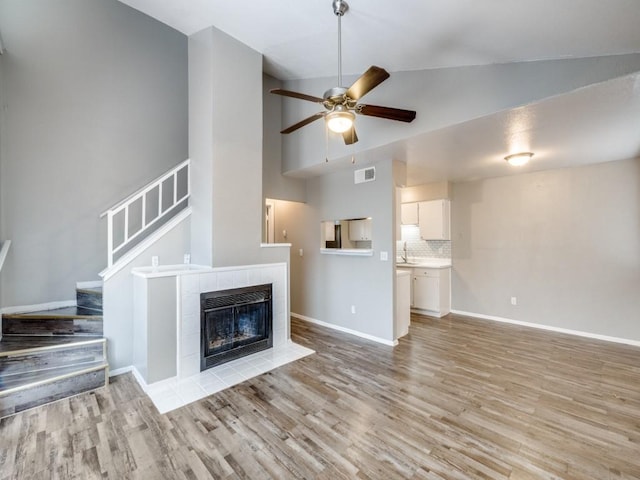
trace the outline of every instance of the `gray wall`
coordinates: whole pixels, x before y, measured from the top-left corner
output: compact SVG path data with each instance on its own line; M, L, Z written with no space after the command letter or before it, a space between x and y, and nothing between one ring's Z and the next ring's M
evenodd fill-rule
M304 276L307 257L313 253L310 249L319 248L316 232L319 237L319 226L317 231L313 228L307 228L308 217L312 215L313 208L306 203L274 200L275 243L291 243L290 274L291 281L290 290L291 311L302 315L305 311ZM288 232L286 238L282 235L284 231ZM301 248L303 255L299 256ZM308 275L314 275L309 270Z
M355 185L353 171L363 165L307 180L307 205L294 205L289 211L291 218L284 220L281 209L276 204L276 228L279 232L284 226L288 227L288 240L293 244L291 266L292 290L291 296L292 312L363 333L389 341L393 341L395 272L393 259L394 251L395 191L392 161L376 163L376 181ZM370 257L320 255L320 227L322 220L372 217L374 255ZM390 259L386 262L380 260L380 251L387 251ZM356 314L351 314L351 305L356 305ZM299 257L299 248L303 248L304 257Z
M453 309L457 310L640 341L640 187L640 159L594 165L454 184L452 208L453 273L452 280ZM510 305L511 296L517 297L517 306Z
M74 298L75 281L93 280L106 265L106 224L97 217L102 211L187 157L187 40L182 34L114 0L1 0L0 5L0 28L7 51L0 59L2 63L2 101L7 107L1 110L0 187L0 238L12 239L12 248L1 278L0 306L28 305Z
M361 100L365 103L417 110L417 117L411 124L361 116L357 118L358 143L347 148L340 139L332 138L329 145L329 158L339 158L433 130L532 102L636 71L640 69L640 54L604 57L558 60L463 67L392 73L391 77ZM283 171L291 173L321 164L325 157L325 135L323 122L317 121L289 135L283 136ZM282 126L286 127L318 111L318 104L286 98L282 100L283 116ZM285 82L284 88L321 97L325 90L335 86L335 77ZM350 84L356 77L345 77L344 84Z
M282 98L269 92L272 89L281 87L281 81L267 75L263 75L263 196L267 198L302 202L306 201L306 185L304 180L282 176L282 139L283 135L279 133L282 129L281 125L282 109Z

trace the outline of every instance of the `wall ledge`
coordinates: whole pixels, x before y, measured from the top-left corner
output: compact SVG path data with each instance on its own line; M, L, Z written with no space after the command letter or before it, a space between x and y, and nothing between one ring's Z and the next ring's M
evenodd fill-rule
M330 255L355 256L373 256L373 249L333 249L321 248L320 251L321 254Z

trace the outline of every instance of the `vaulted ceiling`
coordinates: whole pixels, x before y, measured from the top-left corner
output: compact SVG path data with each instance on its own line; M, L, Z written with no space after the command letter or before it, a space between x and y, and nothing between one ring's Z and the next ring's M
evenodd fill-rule
M347 0L350 7L342 22L343 68L345 74L359 74L372 65L379 65L392 72L464 66L640 53L640 3L635 0L492 0L480 2L472 0ZM511 135L514 116L527 119L524 126L537 162L527 168L531 170L630 158L640 154L640 133L637 128L640 112L640 79L632 75L624 81L595 85L579 92L570 92L512 110L503 111L418 135L362 154L372 159L382 155L392 155L407 162L411 184L444 179L459 180L515 173L504 166L504 139ZM215 0L119 0L188 35L207 27L214 26L264 55L264 71L283 81L335 76L337 72L337 22L330 0L294 0L234 2ZM321 173L319 169L310 169L309 174ZM323 92L307 92L317 96Z

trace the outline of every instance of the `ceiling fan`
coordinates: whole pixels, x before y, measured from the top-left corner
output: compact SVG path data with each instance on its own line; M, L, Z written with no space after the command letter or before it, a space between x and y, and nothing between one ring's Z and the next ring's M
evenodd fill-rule
M337 86L326 91L322 98L301 93L282 89L271 89L271 93L321 104L325 107L325 111L319 112L281 131L282 134L288 134L321 118L325 119L327 127L334 132L342 134L345 144L349 145L358 142L354 124L356 114L400 121L409 123L415 119L416 115L415 111L357 103L361 98L384 81L390 76L388 72L379 66L372 66L349 87ZM332 5L334 13L338 18L338 84L342 86L341 31L341 18L349 8L347 2L340 0L333 0Z

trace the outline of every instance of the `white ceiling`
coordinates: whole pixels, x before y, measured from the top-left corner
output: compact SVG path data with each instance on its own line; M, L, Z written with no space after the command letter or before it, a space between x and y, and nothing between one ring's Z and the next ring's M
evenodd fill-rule
M371 65L379 65L391 72L432 68L632 53L640 52L640 0L347 0L351 8L342 20L343 74L360 74ZM362 163L389 156L407 161L409 185L442 180L468 180L545 169L631 158L640 155L640 75L630 75L516 109L498 113L419 136L359 155ZM337 74L337 21L329 0L246 0L242 2L215 0L119 0L188 35L212 25L263 54L265 71L282 80L325 77ZM507 165L502 157L515 150L535 151L533 162L519 170ZM315 175L351 163L344 159L299 173L303 176Z
M640 1L632 0L348 0L350 8L342 20L343 42L343 68L345 74L359 74L371 65L379 65L391 72L466 65L476 65L557 58L584 57L639 52L640 48ZM265 71L282 80L332 76L337 74L337 18L333 13L332 0L247 0L241 1L219 0L119 0L188 35L212 25L265 55Z

